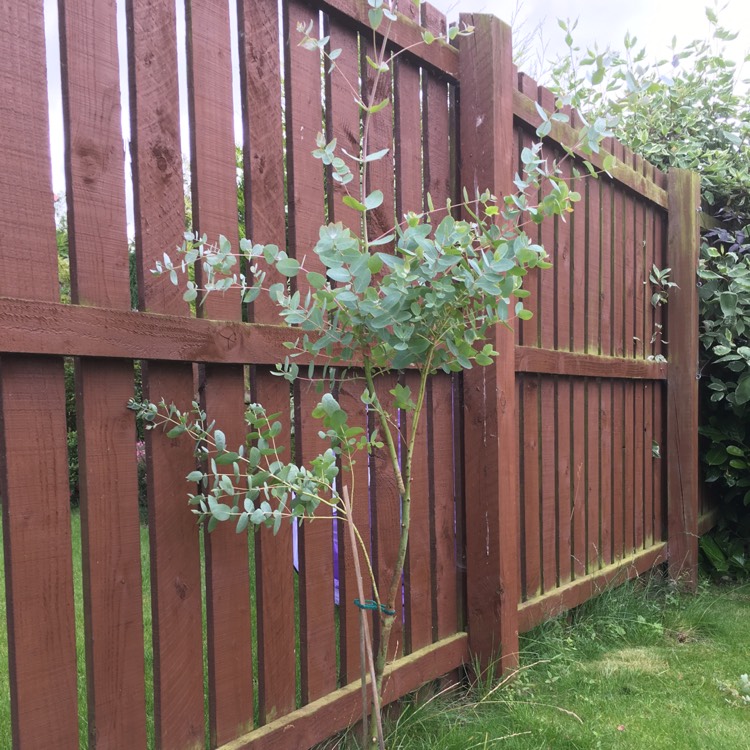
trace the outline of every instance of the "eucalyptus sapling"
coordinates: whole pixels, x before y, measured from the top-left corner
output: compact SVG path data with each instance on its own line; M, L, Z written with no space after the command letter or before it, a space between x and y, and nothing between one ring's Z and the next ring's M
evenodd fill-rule
M516 193L499 199L488 189L472 196L464 189L462 203L439 208L443 218L433 225L434 206L428 196L429 211L408 212L390 230L372 237L367 217L383 203L383 191L370 185L369 166L387 156L387 149L370 150L370 122L375 116L389 117L390 99L377 100L378 78L391 73L394 61L404 50L392 51L388 44L391 25L398 20L393 0L369 0L374 56L366 60L374 75L360 95L359 81L347 81L362 111L360 154L348 154L320 133L313 156L329 166L332 177L344 187L343 203L361 214L360 226L353 228L338 222L321 226L314 252L326 273L309 268L301 248L295 258L277 246L243 239L236 254L223 236L216 244L190 233L174 259L167 255L155 270L177 284L185 278L185 301L201 303L211 293L238 288L245 303L267 293L290 330L289 355L277 373L291 382L301 378L300 357L308 364L307 377L331 383L310 416L322 422L320 434L331 446L317 457L300 465L284 460L279 415L267 414L262 404L249 404L245 417L249 430L246 443L231 445L196 402L187 412L166 401L131 404L151 427L164 427L169 437L186 436L194 442L201 466L186 477L199 486L189 498L194 513L211 529L230 520L240 533L250 527L267 526L277 532L282 522L335 517L347 525L358 567L362 563L359 604L372 610L380 621L376 654L370 646L363 669L373 677L372 718L367 744L384 747L379 711L385 670L408 546L412 502L426 502L426 498L412 496L416 435L424 410L429 377L439 371L453 373L492 363L497 354L486 339L494 326L532 317L522 304L528 292L521 287L528 268L549 268L546 251L526 234L524 226L554 215L565 216L581 196L570 190L557 162L546 159L540 142L522 151L523 174L515 176ZM368 499L358 499L352 467L375 451L386 454L400 498L400 517L392 532L399 538L396 558L387 562L393 575L379 588L368 549L353 521L353 506ZM351 422L333 393L344 382L358 390L361 401L374 416L378 427L370 434ZM328 38L315 36L312 24L301 28L302 45L327 59L327 75L337 75L338 50L328 51ZM378 376L394 370L415 372L416 388L400 384L389 390L394 407L384 404ZM453 26L441 39L425 30L421 44L442 44L473 30ZM595 150L607 130L586 126L579 148ZM396 409L410 416L410 433L401 454ZM542 136L566 116L540 111ZM267 269L274 268L291 282L267 284ZM194 264L202 265L202 288L187 275ZM294 286L302 273L310 290L303 296ZM371 645L366 611L362 611L363 639ZM358 192L350 191L354 172L359 172ZM243 258L248 274L238 271ZM460 208L466 219L454 216Z

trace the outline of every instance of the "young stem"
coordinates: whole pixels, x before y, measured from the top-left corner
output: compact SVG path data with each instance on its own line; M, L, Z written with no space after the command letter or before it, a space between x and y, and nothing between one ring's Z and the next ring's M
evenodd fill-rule
M412 464L417 432L425 398L427 382L431 368L431 363L434 351L434 347L429 350L424 367L421 372L416 404L412 417L411 428L403 469L403 473L387 422L387 417L375 393L373 380L368 366L365 370L373 404L390 441L386 440L401 499L401 526L398 553L388 589L385 605L388 611L396 611L396 602L400 589L408 545L410 525L412 470ZM381 620L380 639L375 664L376 688L378 695L382 696L382 684L384 671L388 660L388 651L391 633L395 620L395 614L388 614L381 609L380 616ZM371 737L376 727L371 719Z

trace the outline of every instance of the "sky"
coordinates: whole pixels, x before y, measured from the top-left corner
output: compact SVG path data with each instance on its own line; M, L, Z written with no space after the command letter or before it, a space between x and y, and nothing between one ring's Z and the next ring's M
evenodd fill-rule
M491 13L512 24L516 38L530 38L534 52L528 63L528 72L542 79L547 62L565 51L562 32L557 23L558 18L579 20L574 36L583 49L598 43L600 50L609 45L619 47L627 30L636 35L641 46L646 46L649 57L658 58L666 54L673 36L677 35L678 45L706 35L708 27L704 8L714 0L431 0L455 22L462 12ZM44 0L49 87L50 131L53 190L59 194L65 190L61 99L60 84L57 0ZM739 38L732 44L733 56L739 61L750 49L750 2L746 0L726 0L720 7L720 22L731 30L740 30ZM118 15L118 33L121 73L126 65L124 0L116 0ZM185 53L183 45L178 51L183 117L187 121ZM129 117L126 86L123 82L121 95L123 135L126 144L129 138ZM241 130L238 74L235 78L236 133L239 141ZM178 38L185 38L184 5L180 0L177 4ZM228 0L230 10L230 21L236 29L236 2ZM188 154L187 127L182 125L183 153ZM132 228L132 199L128 196L128 224ZM237 67L236 35L232 56ZM126 155L125 172L129 174L130 166ZM744 72L750 77L750 64L746 64Z

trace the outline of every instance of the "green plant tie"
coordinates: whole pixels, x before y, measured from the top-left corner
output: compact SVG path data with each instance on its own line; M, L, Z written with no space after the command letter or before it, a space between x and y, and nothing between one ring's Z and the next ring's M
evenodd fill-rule
M363 610L373 610L375 611L380 610L385 614L391 616L396 614L395 610L390 609L384 605L379 605L375 600L366 600L362 603L358 598L354 600L354 604L359 608Z

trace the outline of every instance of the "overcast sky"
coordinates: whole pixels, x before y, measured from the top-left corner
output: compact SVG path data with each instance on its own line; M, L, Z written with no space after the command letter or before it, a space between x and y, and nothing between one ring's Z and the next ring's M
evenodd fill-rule
M620 46L626 30L636 35L651 57L657 58L665 54L675 34L679 45L695 38L703 38L707 32L705 9L709 0L517 0L432 0L433 4L445 11L454 22L461 12L492 13L515 26L517 37L532 36L537 60L530 60L531 73L538 75L545 67L545 62L564 52L563 35L557 23L558 18L580 19L574 36L581 46ZM57 0L45 0L52 158L53 189L58 193L64 190L62 115L60 88ZM739 61L750 48L750 0L729 0L720 14L721 24L741 33L732 45L735 58ZM124 0L117 0L121 71L126 65ZM123 133L126 143L129 133L126 86L123 86ZM184 38L184 5L181 1L177 3L178 38ZM183 106L185 97L184 45L177 51L180 60ZM236 132L240 133L239 85L235 79ZM235 0L229 0L231 22L236 25ZM187 153L187 127L183 126L184 149ZM750 78L750 64L746 64L744 72ZM237 61L236 49L232 49L233 57Z

